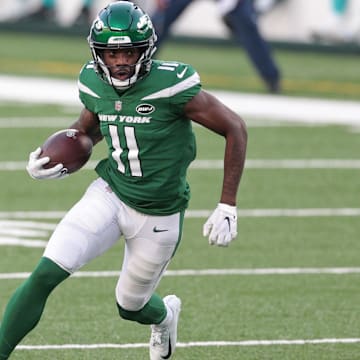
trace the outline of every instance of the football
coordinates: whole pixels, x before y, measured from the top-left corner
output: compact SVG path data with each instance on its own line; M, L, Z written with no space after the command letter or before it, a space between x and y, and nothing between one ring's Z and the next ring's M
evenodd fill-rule
M64 129L55 133L48 138L41 147L42 150L41 157L49 156L50 162L42 166L45 168L51 168L61 162L67 170L66 171L70 174L78 170L85 165L91 156L93 145L91 138L87 135L76 129Z

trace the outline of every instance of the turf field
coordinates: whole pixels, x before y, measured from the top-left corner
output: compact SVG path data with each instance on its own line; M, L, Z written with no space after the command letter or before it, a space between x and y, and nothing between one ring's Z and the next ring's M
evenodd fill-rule
M176 293L183 299L183 309L179 325L179 345L173 360L215 359L220 360L355 360L360 358L360 302L359 183L360 161L358 154L360 143L359 126L307 124L248 118L249 137L248 159L238 197L239 218L237 239L226 249L210 247L201 235L202 225L218 201L222 175L220 163L224 141L201 127L194 127L198 142L198 158L188 173L192 191L192 199L185 223L182 243L158 290L161 295ZM95 175L93 171L85 169L61 181L36 181L29 178L24 169L28 154L50 134L76 118L78 110L75 106L13 103L6 103L0 99L0 183L3 190L0 194L0 313L15 289L33 268L41 255L48 236L65 211L75 202ZM122 239L109 252L86 267L55 290L39 325L23 342L11 359L18 360L49 359L70 360L147 359L149 331L146 327L119 320L114 301L114 289L122 258ZM347 56L340 72L337 57L282 52L278 55L286 72L285 94L357 99L360 93L360 74L355 70L355 57ZM0 73L64 77L75 80L82 58L88 58L87 48L74 38L63 52L63 39L39 38L35 49L28 43L32 38L17 36L8 43L7 53L0 56ZM235 49L222 49L221 56L230 64L233 56L238 56L244 66L235 79L214 64L210 49L204 48L186 55L200 65L211 88L232 89L232 81L239 91L261 91L256 75L252 73L243 56L235 54ZM104 145L99 143L90 161L95 162L103 156ZM163 50L176 56L179 49L173 46ZM250 80L242 82L248 76Z
M339 97L356 100L360 98L360 72L358 71L359 53L349 54L330 54L326 52L304 52L274 49L274 55L281 69L283 76L283 93L289 95L296 95L317 96L334 98ZM25 76L34 75L43 75L76 79L82 64L91 57L85 37L72 36L53 36L25 34L15 34L3 32L0 38L0 73L17 73ZM201 74L203 84L208 88L252 92L264 92L263 85L245 54L239 47L216 46L211 47L199 44L169 43L156 55L160 58L182 61L191 63Z

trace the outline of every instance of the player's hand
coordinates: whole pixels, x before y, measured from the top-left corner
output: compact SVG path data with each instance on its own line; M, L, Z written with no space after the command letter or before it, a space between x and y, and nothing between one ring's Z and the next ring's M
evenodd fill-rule
M39 146L35 151L31 152L29 156L29 160L26 169L30 176L35 179L58 179L67 176L67 171L62 164L58 164L51 168L45 169L42 167L50 161L50 157L40 157L41 152L41 148Z
M203 235L209 237L209 244L212 245L224 246L228 246L231 241L237 236L237 210L236 206L232 206L223 203L219 203L216 208L206 222L203 227Z

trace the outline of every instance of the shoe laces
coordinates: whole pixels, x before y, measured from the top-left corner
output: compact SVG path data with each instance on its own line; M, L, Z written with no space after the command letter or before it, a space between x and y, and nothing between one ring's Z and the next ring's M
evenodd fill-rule
M151 345L154 346L159 345L166 344L168 343L169 335L169 331L167 327L156 326L152 326L151 341Z

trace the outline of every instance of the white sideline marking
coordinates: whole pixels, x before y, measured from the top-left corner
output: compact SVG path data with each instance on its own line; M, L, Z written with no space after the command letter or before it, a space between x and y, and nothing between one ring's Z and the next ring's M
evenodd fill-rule
M243 347L252 346L268 346L291 345L304 345L309 344L313 345L322 344L354 344L360 342L360 338L326 338L322 339L314 339L276 340L255 340L233 341L220 341L178 342L176 347L181 348L220 346L222 347L229 346L239 346ZM125 349L144 348L148 348L149 344L147 343L131 343L125 344L101 343L99 344L80 344L46 345L19 345L15 348L18 350L50 350L73 349Z
M226 91L213 91L212 93L228 106L235 111L242 115L245 119L248 117L253 118L274 119L291 122L295 122L313 124L329 124L352 125L359 125L360 119L360 102L309 98L269 95L245 94ZM340 111L336 113L333 112Z
M228 106L246 118L251 118L274 119L293 122L297 121L301 123L319 123L347 125L359 125L360 121L360 102L350 101L319 99L283 96L279 95L257 94L247 94L224 91L209 91L212 93ZM76 81L50 78L25 77L5 75L1 75L0 78L0 99L4 101L18 101L34 103L44 103L76 106L80 107L81 103L78 97L78 91ZM22 92L23 88L32 89L32 91ZM49 88L56 88L56 91L49 91Z
M360 267L354 267L344 268L338 267L332 268L265 268L243 269L213 269L197 270L193 269L173 270L167 270L164 276L171 277L196 276L228 276L232 275L243 276L253 276L290 275L335 275L358 274L360 273ZM120 271L80 271L71 275L72 278L108 278L117 277L120 275ZM25 279L29 277L30 273L28 272L19 272L17 273L0 273L0 280Z
M356 159L248 159L245 163L245 168L250 169L360 169L360 160ZM223 169L223 160L195 160L190 166L191 169L210 169L208 170L217 169ZM23 161L2 161L0 164L0 171L25 171L25 169L27 162ZM83 169L89 170L93 170L98 162L99 161L94 160L88 162Z

